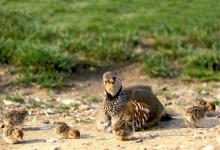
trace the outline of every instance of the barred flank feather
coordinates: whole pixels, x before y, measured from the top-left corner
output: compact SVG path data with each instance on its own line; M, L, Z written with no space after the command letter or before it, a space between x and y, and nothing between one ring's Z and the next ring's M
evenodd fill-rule
M203 118L205 117L205 113L206 113L205 109L199 106L195 106L188 108L186 112L186 116L190 116L191 117L193 121L198 121Z
M133 101L129 101L127 105L127 109L131 109L129 110L131 111L133 115L134 123L135 130L140 130L138 129L144 128L146 127L149 119L149 115L150 111L148 107L145 103L141 102Z

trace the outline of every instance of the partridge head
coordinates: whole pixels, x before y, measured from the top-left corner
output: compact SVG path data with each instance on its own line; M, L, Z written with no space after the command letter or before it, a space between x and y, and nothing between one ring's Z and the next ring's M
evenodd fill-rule
M113 97L119 92L122 87L122 82L118 77L116 74L116 73L111 72L107 72L103 74L103 79L104 87L107 93L111 95Z

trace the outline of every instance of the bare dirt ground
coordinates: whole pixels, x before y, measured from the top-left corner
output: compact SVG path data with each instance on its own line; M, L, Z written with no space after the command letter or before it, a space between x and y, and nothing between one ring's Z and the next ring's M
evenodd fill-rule
M0 71L0 98L4 102L3 112L12 109L26 105L29 106L30 115L25 123L24 132L24 142L12 145L6 144L0 138L0 150L14 149L29 150L45 150L60 149L64 150L83 149L115 149L166 150L195 150L199 149L210 150L219 149L219 139L220 124L218 116L208 117L200 122L201 128L193 129L184 127L183 116L184 109L191 104L196 97L202 97L209 101L213 101L220 100L220 82L185 82L178 79L153 79L141 73L136 64L126 66L119 70L118 67L105 69L117 70L122 79L125 86L137 84L143 84L150 85L155 93L170 113L175 115L171 121L166 122L162 122L157 126L148 130L134 133L134 140L128 141L119 141L110 133L102 133L96 130L94 123L94 115L96 107L101 103L102 99L103 88L101 79L103 71L82 72L82 76L75 76L72 82L71 80L69 86L62 89L52 90L43 89L36 86L32 87L19 87L8 84L12 77L8 76L8 71L7 66L1 66ZM54 137L50 124L54 121L66 121L71 126L80 130L81 134L81 138L72 140L62 140L52 143L45 141L50 137ZM6 99L6 96L15 93L24 96L25 102L21 104L12 102ZM62 108L62 106L69 106L68 109ZM217 106L217 112L220 110Z

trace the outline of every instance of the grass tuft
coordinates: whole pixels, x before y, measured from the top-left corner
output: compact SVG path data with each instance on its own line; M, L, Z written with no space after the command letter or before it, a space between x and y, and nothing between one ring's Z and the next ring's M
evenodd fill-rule
M162 52L160 52L153 54L149 54L144 57L143 60L143 69L149 74L154 77L160 77L171 78L176 76L177 74L177 70L171 58L167 54Z
M11 94L6 96L6 100L18 103L24 103L24 97L18 94Z

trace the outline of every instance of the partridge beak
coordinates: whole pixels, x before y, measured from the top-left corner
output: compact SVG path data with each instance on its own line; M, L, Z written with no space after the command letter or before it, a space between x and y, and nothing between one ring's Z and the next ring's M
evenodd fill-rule
M112 84L114 84L115 81L113 79L109 79L109 83Z

